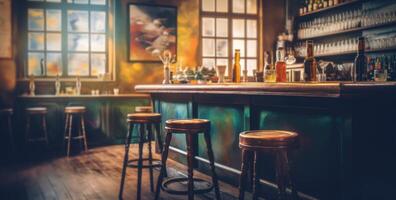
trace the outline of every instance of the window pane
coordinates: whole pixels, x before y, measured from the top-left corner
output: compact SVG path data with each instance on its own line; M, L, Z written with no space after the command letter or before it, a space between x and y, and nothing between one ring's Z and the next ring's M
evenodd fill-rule
M212 69L215 65L215 60L213 59L203 59L202 66L206 67L210 69Z
M202 0L202 11L215 11L215 3L214 5L215 1L213 0Z
M233 22L233 37L245 37L245 20L238 19L234 19Z
M106 5L106 0L91 0L91 4L102 5Z
M247 13L250 14L256 14L257 12L257 0L247 0Z
M47 10L46 11L46 27L48 31L61 31L61 10L49 9Z
M255 59L249 59L248 58L247 63L248 76L253 76L253 70L257 70L257 60Z
M250 38L257 38L257 20L247 20L247 37Z
M29 75L41 76L44 69L41 69L41 63L45 62L44 61L44 53L28 53L28 75L31 76Z
M247 57L256 57L257 55L257 41L255 40L248 40L247 43Z
M105 33L106 29L106 13L104 12L91 12L91 32L101 33Z
M69 51L88 51L89 47L89 45L88 34L68 34L68 45Z
M245 11L245 0L233 0L233 6L232 8L234 9L232 9L234 13L244 13Z
M88 11L68 11L68 30L72 32L88 32Z
M218 57L227 57L228 55L228 40L224 39L217 39L216 44L216 53Z
M47 53L47 58L46 62L47 66L47 75L50 76L62 75L62 54L60 53Z
M45 0L48 2L61 2L61 0Z
M102 75L106 73L106 54L91 54L91 71L92 69L91 75L94 76L98 76L99 74L103 74Z
M86 53L70 53L68 57L68 75L77 76L75 75L82 76L88 76L89 74L89 55Z
M240 51L241 57L245 57L245 41L243 40L233 40L233 51L234 49L233 56L235 53L235 49L240 49Z
M61 34L59 33L48 33L47 35L46 42L46 46L47 50L52 51L61 51Z
M88 0L68 0L68 3L85 4L88 4Z
M106 48L106 36L103 34L91 34L91 51L98 52L105 52Z
M225 73L225 76L228 76L228 60L226 59L217 59L216 61L216 65L223 65L227 66Z
M217 8L217 12L228 12L228 0L218 0L215 2L217 2L216 6Z
M208 18L204 17L203 19L202 17L202 35L205 36L215 36L215 27L214 18Z
M216 21L216 33L217 37L228 37L228 20L225 18L217 18Z
M213 39L203 39L202 50L203 51L202 54L204 56L215 56L215 40Z
M29 33L28 36L28 49L31 50L44 50L44 33Z
M35 30L37 31L44 30L44 10L42 9L28 9L28 30Z

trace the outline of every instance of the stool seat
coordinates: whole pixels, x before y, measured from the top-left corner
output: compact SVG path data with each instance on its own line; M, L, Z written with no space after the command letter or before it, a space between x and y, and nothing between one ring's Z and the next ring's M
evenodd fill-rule
M84 113L86 111L86 107L82 106L67 106L66 108L65 106L65 111L63 112L68 113Z
M0 115L4 114L5 115L12 115L13 113L13 109L11 108L7 108L5 109L0 109Z
M47 112L47 108L43 107L29 107L31 108L26 108L25 111L29 114L46 114Z
M157 123L161 121L161 115L158 113L134 113L132 114L128 114L127 117L128 122L141 123Z
M135 108L135 113L152 113L153 111L152 107L150 106L138 106L136 107Z
M210 126L210 121L205 119L182 119L180 120L176 119L166 120L166 129L171 129L183 131L185 130L194 131L194 130L197 131L198 130L203 131L209 128Z
M247 131L240 133L239 138L239 146L242 148L251 148L262 149L283 148L295 147L298 143L298 134L294 132L279 130L257 130L255 131Z

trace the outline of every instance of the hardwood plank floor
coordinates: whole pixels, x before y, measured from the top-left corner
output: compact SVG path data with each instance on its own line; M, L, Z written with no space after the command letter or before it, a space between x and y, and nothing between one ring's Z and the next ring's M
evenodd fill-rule
M82 153L68 158L64 156L46 156L49 158L33 159L34 161L25 162L0 168L0 199L10 200L29 199L35 200L62 199L101 199L105 200L114 199L118 199L119 184L120 178L122 161L124 153L124 149L123 145L117 145L91 149L86 153ZM128 168L126 182L124 192L124 199L136 199L136 195L137 169ZM183 176L187 167L169 159L168 164L168 172L170 177L177 176ZM142 200L149 200L154 198L154 193L150 193L148 170L143 169L142 194ZM220 184L223 199L236 199L238 189L222 182ZM186 199L186 197L170 195L162 191L161 194L161 199L168 200L173 200ZM203 195L197 195L195 199L202 200L213 199L214 193L213 192ZM210 180L210 177L196 171L193 172L195 176L203 179ZM131 157L137 158L137 145L133 145L130 153ZM159 170L154 170L155 184ZM154 157L159 159L159 155L155 154Z

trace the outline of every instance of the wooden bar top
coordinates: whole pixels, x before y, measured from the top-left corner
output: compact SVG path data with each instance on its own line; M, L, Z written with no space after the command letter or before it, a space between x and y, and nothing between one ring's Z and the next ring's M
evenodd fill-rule
M97 100L104 99L102 100L109 99L140 99L149 98L151 97L147 94L138 93L135 93L131 94L120 94L116 95L112 94L89 95L65 95L37 95L33 95L35 96L29 95L22 95L18 96L18 98L26 100L51 100L63 99L68 100L72 99L83 100Z
M396 94L396 82L361 82L357 83L349 82L329 82L325 83L243 83L237 84L233 83L217 84L173 84L163 85L159 84L151 85L135 85L135 91L143 93L180 93L203 94L227 94L248 95L293 96L316 97L330 97L335 98L353 96L363 96L381 94Z

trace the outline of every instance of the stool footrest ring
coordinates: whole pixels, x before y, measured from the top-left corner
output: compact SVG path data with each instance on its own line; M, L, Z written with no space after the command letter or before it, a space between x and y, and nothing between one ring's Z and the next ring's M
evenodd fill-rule
M168 179L162 183L161 188L166 192L170 194L179 195L187 195L188 193L188 178L186 177L182 177L178 178L172 178ZM193 193L196 194L201 194L210 192L213 188L213 184L207 181L201 179L195 178L193 180L194 184L194 188ZM174 186L175 187L171 187L173 184ZM174 185L178 184L177 186Z
M151 165L147 163L149 162L146 162L147 164L143 163L142 168L157 168L161 167L161 161L157 159L152 159L152 165ZM127 166L131 168L138 168L138 160L140 159L131 159L127 161L129 162L128 163ZM150 160L148 159L150 158L144 158L141 160L146 161Z

